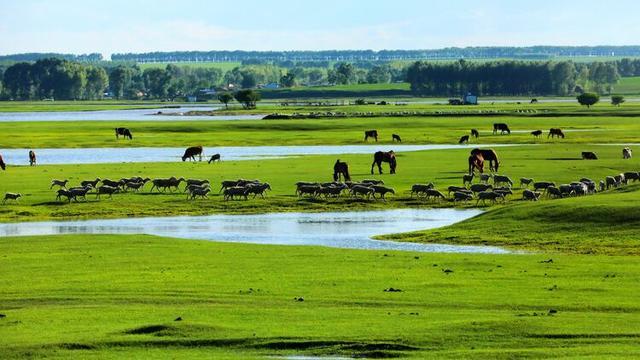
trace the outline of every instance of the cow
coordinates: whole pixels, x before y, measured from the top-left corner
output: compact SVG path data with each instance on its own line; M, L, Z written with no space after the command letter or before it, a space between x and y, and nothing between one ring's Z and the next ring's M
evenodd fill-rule
M122 136L126 139L132 140L132 135L129 129L128 128L120 127L119 128L115 128L115 132L116 138L117 139L120 137L118 136Z

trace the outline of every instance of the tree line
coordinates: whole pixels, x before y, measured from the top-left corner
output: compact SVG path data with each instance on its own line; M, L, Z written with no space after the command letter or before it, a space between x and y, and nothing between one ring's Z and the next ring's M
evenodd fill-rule
M597 62L586 64L568 61L554 62L512 61L470 62L461 60L453 63L438 63L419 61L409 66L407 70L407 80L410 84L413 92L418 95L435 96L457 96L469 92L479 95L505 96L518 95L557 95L564 96L589 90L599 93L610 93L620 77L616 62Z

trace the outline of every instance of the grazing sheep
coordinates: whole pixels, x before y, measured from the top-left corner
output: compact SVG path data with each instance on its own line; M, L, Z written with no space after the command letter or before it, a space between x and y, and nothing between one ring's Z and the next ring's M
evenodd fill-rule
M123 183L120 181L113 181L109 179L105 179L101 181L104 186L115 187L120 187Z
M460 192L458 191L453 193L454 202L462 201L466 203L466 202L473 199L473 197L471 194L464 192Z
M303 185L297 186L296 193L299 197L301 197L305 195L309 195L312 197L316 197L316 195L317 191L322 187L318 184L314 185Z
M191 199L194 200L199 196L200 197L204 199L208 199L208 198L207 194L210 192L210 188L207 186L208 187L199 188L195 188L190 194Z
M83 187L90 186L94 188L96 187L98 182L100 182L101 179L99 178L94 179L96 180L86 180L81 182L80 185Z
M428 189L426 192L426 198L428 199L432 198L435 200L445 200L446 198L444 194L443 194L439 191L435 189Z
M62 197L66 197L69 203L70 203L72 199L77 201L77 200L73 194L69 191L65 189L59 189L57 192L56 200L60 202Z
M538 201L540 196L540 192L532 191L528 189L526 189L523 191L523 195L522 200L534 201Z
M494 175L494 185L508 184L509 188L513 186L513 182L508 176L498 175Z
M150 191L151 193L154 189L158 189L159 192L164 190L169 189L171 192L173 187L176 190L178 190L178 187L181 182L186 180L183 178L177 179L174 177L170 177L172 178L164 179L153 179L152 182L153 185ZM103 183L104 185L104 180Z
M62 180L53 179L51 182L51 184L50 188L51 190L54 186L58 186L61 188L66 188L66 186L69 180L68 179Z
M126 182L124 186L125 191L132 189L134 192L138 192L145 184L144 182Z
M316 191L315 196L318 196L323 195L325 198L332 197L336 198L340 196L344 190L348 188L347 185L343 184L339 184L337 185L323 186L319 187Z
M493 186L489 184L474 184L472 185L471 185L470 189L473 193L477 193L486 191L493 188Z
M23 196L19 193L14 193L6 192L2 203L3 205L5 204L7 200L13 200L17 202L20 197L22 197Z
M616 187L618 186L618 182L616 180L613 176L606 176L605 180L606 184L606 189L609 190L611 186L612 187Z
M466 187L454 186L449 186L448 189L448 193L450 196L452 192L457 192L462 191L466 192L467 190L467 188Z
M474 175L472 172L471 174L467 174L463 175L463 185L470 184L471 184L474 177Z
M487 184L492 177L494 175L490 174L480 174L480 182L486 184ZM494 180L495 182L495 179Z
M534 179L532 178L526 178L522 177L521 179L520 177L520 185L521 189L523 187L529 188L527 187L534 182Z
M103 185L98 188L98 191L96 195L96 199L100 199L100 195L109 195L109 199L110 197L111 199L113 194L119 191L119 188L106 185Z
M254 194L253 198L254 198L258 195L260 195L264 200L264 194L267 190L271 190L270 184L266 183L261 183L259 184L252 184L247 186L247 194Z
M383 180L369 179L366 179L361 181L361 183L365 184L374 185L384 185L384 181Z
M223 191L225 201L232 200L234 200L236 196L240 196L244 198L244 200L247 200L247 188L238 186L234 186L236 187L231 187L225 188L224 193Z
M478 193L478 200L477 198L476 207L481 200L484 206L485 204L486 206L486 200L490 200L492 203L496 203L497 199L503 199L504 201L504 195L501 194L493 191L482 191Z
M375 200L375 198L374 193L375 195L375 190L371 187L364 186L360 185L355 185L357 186L353 186L350 190L352 198L353 197L357 197L362 196L364 199L365 195L368 201L373 195Z
M73 195L77 202L77 198L80 197L84 199L86 202L86 195L92 188L91 186L87 186L85 187L75 188L69 189L69 192Z
M560 189L554 186L550 186L545 189L546 193L547 196L550 197L562 198L564 197L563 194Z
M628 147L624 147L622 151L623 159L631 159L632 157L632 150Z
M498 188L494 188L493 191L497 193L502 194L505 199L507 195L513 195L513 191L508 187L500 187Z
M553 186L555 187L555 183L553 182L542 181L540 182L534 182L533 186L535 191L548 189L546 188Z
M189 192L188 196L187 194L187 199L189 199L193 193L194 191L198 190L200 191L206 189L210 189L210 185L206 183L202 185L199 185L193 184L185 186L185 192Z
M374 186L370 186L374 189L374 197L375 199L375 194L380 194L380 198L384 201L386 201L385 196L388 192L389 193L395 194L395 190L392 188L387 187L379 185L372 185Z
M422 193L422 195L426 195L427 190L431 189L434 187L433 183L428 183L430 184L416 184L412 185L411 192L411 197L415 196L414 195L414 194L419 197Z
M209 184L209 180L205 179L204 180L198 179L188 179L187 178L186 183L187 186L192 185L200 185Z

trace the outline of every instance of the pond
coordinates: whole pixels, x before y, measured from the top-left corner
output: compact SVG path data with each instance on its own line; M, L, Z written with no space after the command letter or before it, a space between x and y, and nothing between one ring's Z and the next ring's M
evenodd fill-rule
M161 217L65 221L6 223L0 224L0 236L23 236L69 234L144 234L187 239L260 244L322 246L340 248L377 250L393 250L423 252L485 253L503 254L509 251L497 247L485 246L463 246L439 244L426 244L373 240L371 236L430 229L445 226L479 215L483 211L472 209L396 209L392 210L347 212L301 213L274 213L251 215L224 215Z
M332 145L310 146L256 146L204 147L204 153L210 156L216 153L220 153L223 161L264 159L269 158L280 158L288 156L313 155L372 154L379 150L388 150L392 149L398 153L428 150L465 149L479 147L489 147L512 146L512 145L481 144L459 145ZM48 149L35 149L39 165L54 164L79 164L102 163L143 162L170 162L179 161L186 148L163 147L165 148L70 148ZM28 165L28 149L0 149L0 153L6 163L16 165Z
M20 122L43 121L117 121L121 120L134 121L164 121L187 120L255 120L262 119L263 115L231 115L209 116L189 116L179 115L179 113L190 111L211 111L217 109L216 107L188 106L173 108L141 109L115 110L81 111L54 111L32 112L0 112L0 122ZM158 111L164 113L164 115L157 115Z

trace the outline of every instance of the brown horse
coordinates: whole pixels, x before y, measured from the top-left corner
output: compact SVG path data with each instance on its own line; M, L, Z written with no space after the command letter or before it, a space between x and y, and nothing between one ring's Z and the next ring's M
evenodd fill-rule
M5 171L6 165L3 160L2 156L0 154L0 167L3 171L4 169Z
M375 173L374 172L374 166L377 165L380 174L382 174L382 168L381 166L382 162L388 162L390 167L390 174L395 174L395 170L397 165L395 154L393 151L383 152L384 151L379 151L374 154L374 158L373 162L371 166L371 174Z
M203 147L201 146L194 146L186 149L184 155L182 156L182 160L183 162L188 158L193 161L195 161L195 156L197 155L199 156L199 160L202 161L203 151Z
M475 153L477 154L473 154L468 158L469 172L470 175L474 173L474 172L476 168L480 173L483 173L484 161L484 159L481 153Z
M480 149L476 148L471 151L471 156L475 156L479 153L482 154L483 161L489 161L490 167L490 171L497 172L499 168L499 160L496 152L492 149Z
M34 151L32 150L30 150L28 156L29 154L29 160L30 166L35 166L36 164L36 155Z
M341 175L344 179L344 181L350 181L351 179L349 174L348 165L346 162L342 162L338 159L334 165L334 172L333 177L334 181L340 181L340 179Z

